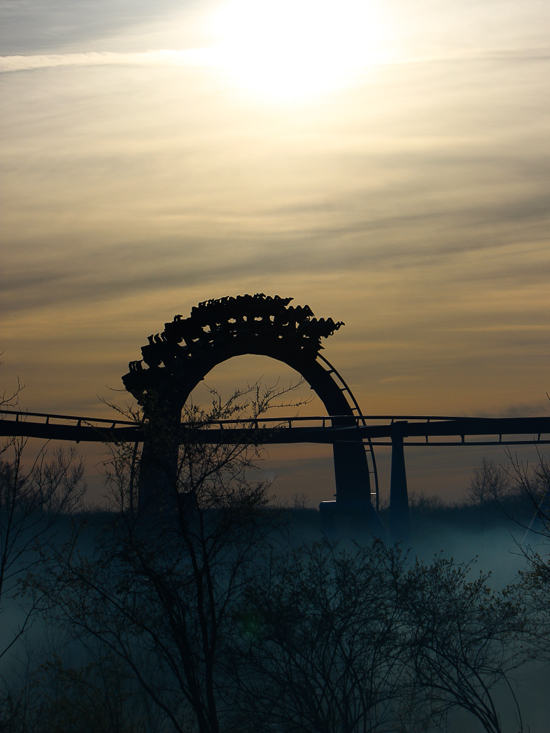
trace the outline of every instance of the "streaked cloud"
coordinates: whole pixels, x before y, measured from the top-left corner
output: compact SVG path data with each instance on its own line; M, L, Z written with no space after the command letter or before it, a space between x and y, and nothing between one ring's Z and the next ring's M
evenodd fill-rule
M105 66L180 66L211 65L213 61L212 53L207 49L191 49L189 50L156 50L137 53L96 52L28 55L0 56L0 72L26 71L30 70L61 67L82 67Z
M92 51L81 53L56 53L32 55L0 55L0 73L60 67L127 66L213 66L224 67L225 61L223 48L214 46L201 48L187 49L164 49L135 52ZM465 51L454 51L446 52L442 49L415 55L394 53L376 60L370 60L366 65L382 65L419 64L456 61L477 61L484 60L517 61L550 60L550 47L543 46L537 49L513 48L482 49L478 48Z
M347 324L327 344L325 354L347 378L366 413L499 414L545 412L550 339L548 274L550 266L549 58L541 11L534 3L467 3L393 3L391 62L363 68L348 84L320 95L278 104L257 97L221 70L222 59L194 49L209 49L214 40L183 21L199 8L166 2L155 14L142 3L133 17L125 3L86 4L84 14L98 12L97 23L80 28L79 7L51 1L49 26L32 3L25 3L29 18L11 3L12 55L1 57L3 174L1 290L3 373L6 383L18 373L26 384L25 405L32 409L100 414L96 395L121 384L120 377L151 333L204 298L259 291L287 295ZM245 368L219 373L222 384L229 387Z

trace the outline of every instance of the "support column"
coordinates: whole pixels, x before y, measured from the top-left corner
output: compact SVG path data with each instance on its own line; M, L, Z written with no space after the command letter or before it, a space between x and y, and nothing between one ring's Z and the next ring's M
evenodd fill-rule
M363 442L334 442L333 449L336 491L336 501L320 503L321 521L323 529L327 534L333 533L336 538L344 533L358 540L367 537L370 533L387 541L388 534L371 501L368 465Z
M149 405L144 412L147 419L146 433L141 460L138 487L138 506L141 511L156 512L173 510L177 505L177 483L179 439L181 408L178 404L175 408L172 401L167 400Z
M410 523L407 484L404 454L404 437L407 433L407 421L399 421L392 424L392 447L391 470L390 501L390 538L392 542L404 542L407 546L410 542Z

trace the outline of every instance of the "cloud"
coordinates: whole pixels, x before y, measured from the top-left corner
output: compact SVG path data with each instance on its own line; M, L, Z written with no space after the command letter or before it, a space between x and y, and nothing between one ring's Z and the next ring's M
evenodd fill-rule
M143 28L148 27L149 31L162 21L170 25L169 19L193 7L193 0L158 0L153 4L143 0L63 0L2 0L2 22L0 26L0 44L4 53L17 54L35 53L40 50L44 51L89 46L95 39L116 38L127 34L142 39Z
M133 52L93 51L74 53L57 53L14 55L0 56L0 73L60 67L127 66L224 66L224 53L214 46L201 48L183 49L164 49ZM454 51L446 52L442 49L436 52L413 55L406 53L379 61L377 65L392 66L407 64L434 64L470 61L476 62L490 60L503 62L540 61L550 61L550 48L542 47L538 49L515 48L511 49L494 49L486 50L478 48L467 51Z
M0 56L0 72L9 72L61 67L82 67L105 66L186 66L209 65L213 62L209 49L190 49L188 50L159 50L134 53L97 52L53 54Z
M31 72L3 75L4 201L1 305L5 358L30 386L26 398L35 410L41 400L63 413L63 399L76 411L107 384L115 384L150 332L203 298L255 291L293 295L298 303L309 303L317 314L347 322L324 351L351 384L364 410L385 413L496 413L535 404L548 388L548 247L550 158L547 154L548 62L537 52L498 57L491 48L473 58L473 52L432 53L432 61L388 65L364 72L355 87L293 107L269 107L244 96L213 68L188 52L122 52L116 43L100 45L118 53L92 53L77 38L71 52L0 58L1 68Z

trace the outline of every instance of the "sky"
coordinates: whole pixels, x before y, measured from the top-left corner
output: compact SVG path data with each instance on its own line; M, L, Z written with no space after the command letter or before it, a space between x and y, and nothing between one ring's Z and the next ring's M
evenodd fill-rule
M101 398L124 403L121 378L150 335L203 299L257 292L293 297L296 304L309 304L318 317L332 317L347 324L327 341L323 353L346 379L365 414L419 414L513 416L548 414L550 383L550 139L550 5L544 0L388 0L381 2L158 0L3 0L0 13L1 193L0 343L2 388L23 382L19 407L33 411L111 417ZM331 498L331 460L326 448L297 447L271 452L266 465L280 494L303 491L314 499ZM407 452L410 489L457 496L483 452L454 449ZM291 370L269 361L245 356L213 371L209 382L227 392L248 380L292 380ZM318 400L304 409L321 414Z

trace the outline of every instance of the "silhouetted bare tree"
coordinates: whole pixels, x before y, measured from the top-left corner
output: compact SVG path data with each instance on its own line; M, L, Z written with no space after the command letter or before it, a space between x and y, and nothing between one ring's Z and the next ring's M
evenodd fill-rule
M389 548L377 539L368 547L339 550L336 544L325 540L275 559L268 574L249 592L237 618L241 631L240 643L234 650L234 665L237 669L243 729L253 731L268 731L332 733L352 733L394 730L402 717L407 716L407 730L414 731L416 723L426 723L424 709L407 705L412 686L402 634L404 610L401 600L406 565L405 558L397 548Z
M268 507L269 486L254 474L259 451L254 419L285 391L253 389L252 397L238 393L225 403L215 393L211 410L190 407L184 411L185 438L180 450L177 478L170 488L174 495L161 511L130 510L132 462L140 459L130 452L118 453L109 478L118 502L116 517L102 534L92 555L73 543L60 548L56 561L34 578L37 592L50 594L50 614L82 639L95 639L120 656L130 668L144 690L177 731L186 732L190 713L199 733L218 733L227 711L225 651L236 631L233 609L252 580L260 572L262 551L277 524L275 511ZM218 421L249 414L252 410L248 440L238 445L204 443L196 439L196 431Z
M518 600L526 605L529 617L528 637L532 658L546 662L550 661L550 460L539 454L539 462L533 465L521 461L509 452L510 466L508 472L512 481L528 500L530 515L524 516L522 541L518 543L518 548L527 561L527 569L520 573L521 581L514 591Z
M525 505L528 510L528 514L524 514L520 522L532 537L550 538L550 460L539 453L538 458L538 463L532 464L520 460L517 456L508 451L509 465L507 469L507 474L518 495L526 499Z
M13 685L5 692L0 701L0 732L5 733L97 733L160 733L163 727L155 725L139 691L118 657L111 654L100 656L80 666L66 665L59 656L54 654L43 663L27 671L25 685L18 687Z
M443 558L436 558L430 566L417 561L408 572L405 579L406 593L402 596L407 608L406 623L410 659L414 669L415 680L436 719L444 720L450 711L459 707L476 718L488 733L502 733L499 711L495 699L495 689L506 686L516 708L519 730L523 730L520 711L509 675L524 663L527 657L519 641L523 639L527 628L527 619L522 604L514 601L507 593L495 593L489 588L487 575L470 580L471 565L455 563Z
M471 580L471 567L436 558L432 564L410 563L398 549L375 540L368 546L343 550L327 541L291 550L279 530L276 512L268 506L269 487L254 474L259 447L253 419L269 405L273 394L268 391L249 400L238 394L226 404L216 395L210 410L191 407L183 415L187 425L169 500L148 511L132 499L139 462L139 450L114 447L108 477L117 508L90 552L79 537L59 548L55 558L47 557L34 578L35 592L50 598L49 614L82 641L92 640L118 656L173 730L187 733L190 726L201 733L228 731L299 733L379 733L390 730L411 733L444 723L447 716L459 707L478 720L488 733L502 733L494 691L504 684L515 699L509 674L526 659L522 649L514 644L528 625L521 604L490 590L486 576ZM239 445L202 442L196 432L216 422L243 414L252 405L249 438Z
M44 446L28 466L24 463L27 439L13 439L3 446L3 456L0 460L0 613L4 613L6 602L13 606L20 591L20 584L26 573L40 562L39 548L52 541L59 528L59 519L73 510L79 503L85 490L83 479L83 463L74 450L67 452L57 449L50 458ZM32 619L37 606L36 602L32 607L25 606L21 622L7 638L0 650L0 659L22 635Z
M499 506L506 497L510 494L511 486L510 478L504 469L484 457L482 461L482 465L474 470L467 493L470 502L483 511L488 506Z
M488 732L500 733L501 727L493 690L503 683L515 700L508 676L527 658L516 642L526 628L521 606L490 590L484 577L468 580L470 567L438 558L430 565L410 564L397 547L389 548L377 541L368 547L345 552L325 541L276 560L260 585L250 590L238 617L242 638L235 657L243 718L249 722L248 730L279 730L288 733L318 732L373 733L380 731L418 731L442 724L449 712L461 708L477 718Z

